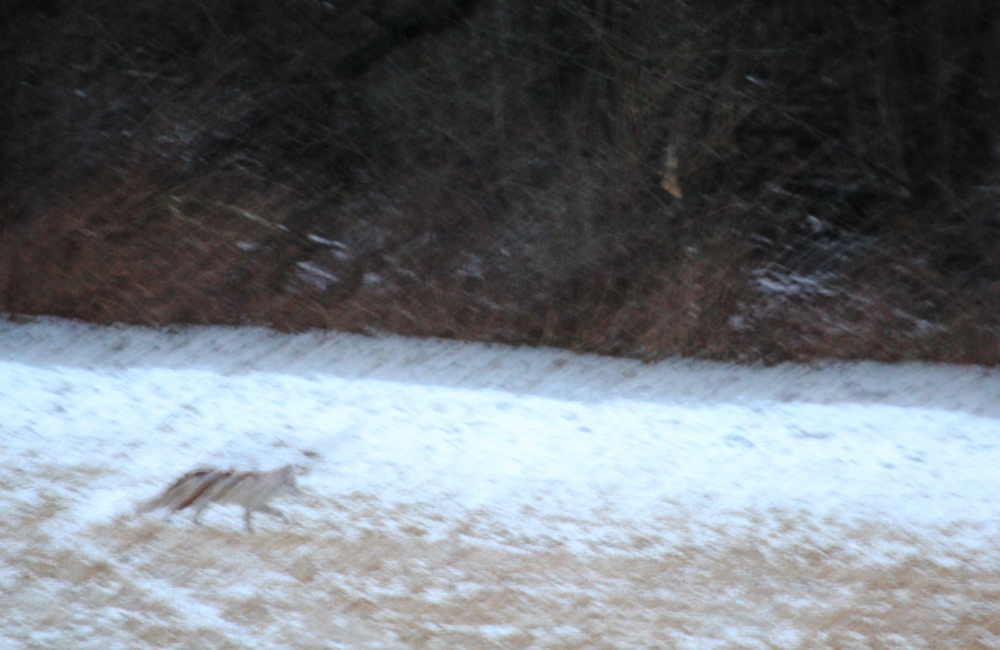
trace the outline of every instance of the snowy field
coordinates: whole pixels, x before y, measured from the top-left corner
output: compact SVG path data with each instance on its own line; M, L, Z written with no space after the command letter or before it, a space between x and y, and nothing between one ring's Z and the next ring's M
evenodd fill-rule
M288 336L259 329L97 327L53 319L0 325L0 648L681 648L693 650L735 648L1000 649L1000 373L974 368L863 363L759 368L675 361L647 365L559 351L320 333ZM238 507L213 506L196 527L186 513L133 515L135 506L196 465L268 470L289 463L300 466L300 494L274 500L292 522L256 515L254 535L246 534Z

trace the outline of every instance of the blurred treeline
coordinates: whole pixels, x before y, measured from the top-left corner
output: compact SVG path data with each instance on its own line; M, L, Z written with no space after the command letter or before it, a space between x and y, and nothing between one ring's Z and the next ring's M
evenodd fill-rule
M60 315L102 322L263 324L292 329L318 327L549 345L653 359L668 355L768 361L821 358L923 359L992 364L1000 362L1000 132L1000 3L988 0L712 0L705 2L573 0L386 0L322 2L313 0L6 0L0 8L0 311Z

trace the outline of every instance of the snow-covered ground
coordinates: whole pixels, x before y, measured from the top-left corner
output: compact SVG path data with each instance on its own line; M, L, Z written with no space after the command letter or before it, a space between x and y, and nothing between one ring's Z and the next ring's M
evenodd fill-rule
M0 648L323 648L1000 648L1000 373L976 368L863 363L759 368L677 361L649 365L558 351L320 333L285 335L259 329L98 327L46 318L33 323L0 323ZM133 515L134 507L198 464L264 470L289 463L300 465L300 494L274 500L293 523L257 515L255 535L246 535L238 508L214 505L195 527L186 515Z

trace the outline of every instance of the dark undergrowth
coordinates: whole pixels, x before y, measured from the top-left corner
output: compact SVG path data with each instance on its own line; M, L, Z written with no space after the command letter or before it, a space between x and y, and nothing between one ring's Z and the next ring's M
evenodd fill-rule
M756 362L831 358L938 361L996 365L1000 360L1000 181L996 111L1000 94L1000 10L992 2L790 2L719 0L709 3L558 1L319 2L311 0L139 0L5 3L0 10L0 311L21 314L49 314L97 322L262 324L289 330L323 328L541 345L652 359L675 355Z

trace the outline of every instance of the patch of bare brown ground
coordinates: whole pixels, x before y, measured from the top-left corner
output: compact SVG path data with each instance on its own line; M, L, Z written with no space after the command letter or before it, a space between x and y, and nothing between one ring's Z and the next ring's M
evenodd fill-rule
M962 530L921 531L885 522L821 521L807 513L734 513L735 525L699 520L699 514L679 508L647 523L618 520L609 534L606 521L567 522L582 530L596 531L590 542L576 543L556 532L566 524L525 511L523 531L506 527L487 512L471 512L452 522L433 505L422 508L392 507L364 493L332 498L307 492L289 511L294 521L289 527L273 521L251 536L240 532L238 512L219 509L199 528L185 518L121 517L101 524L77 525L66 519L69 498L93 478L84 469L51 468L46 477L27 477L8 468L13 481L57 486L19 501L0 526L0 635L15 647L137 648L172 647L233 648L261 644L301 648L900 648L979 649L1000 647L1000 548L950 544ZM13 484L4 486L10 495L24 494Z

